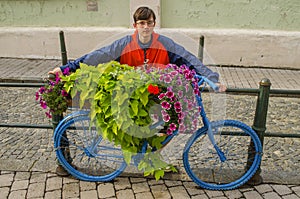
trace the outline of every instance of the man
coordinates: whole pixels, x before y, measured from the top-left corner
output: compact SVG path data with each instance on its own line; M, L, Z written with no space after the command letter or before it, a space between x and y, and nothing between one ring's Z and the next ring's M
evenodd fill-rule
M101 48L83 56L63 66L56 68L52 71L48 72L55 74L57 71L61 76L63 69L68 68L73 71L80 67L79 63L83 63L96 66L101 63L110 62L108 61L114 60L118 61L122 64L126 64L137 67L147 67L145 68L154 67L163 68L169 63L178 65L179 66L184 64L189 67L194 69L199 74L205 76L219 86L219 91L222 92L226 90L225 86L218 83L219 77L218 73L212 71L201 63L199 59L169 38L154 32L156 16L152 9L145 7L139 7L135 12L133 16L134 22L133 26L135 29L134 35L128 35L112 43L111 45Z

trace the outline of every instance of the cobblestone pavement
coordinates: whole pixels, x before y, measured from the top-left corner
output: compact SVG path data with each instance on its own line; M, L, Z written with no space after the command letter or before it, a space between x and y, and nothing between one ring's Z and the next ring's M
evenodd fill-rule
M186 137L180 135L161 152L170 162L179 167L179 174L170 175L162 180L156 181L151 178L143 178L140 172L132 173L127 173L111 182L105 183L86 182L77 180L71 177L58 177L55 173L56 162L53 148L52 129L15 128L0 127L0 199L5 198L123 198L230 198L300 198L300 138L290 138L266 137L264 141L264 153L261 167L264 183L256 186L249 186L245 185L235 190L229 191L212 191L201 189L184 174L181 156ZM0 87L0 123L51 124L49 120L44 117L44 112L35 101L34 94L37 88L8 88ZM300 71L292 70L258 69L249 68L245 69L226 67L222 68L216 68L220 73L224 81L229 87L250 88L257 88L257 82L264 77L270 78L272 84L272 88L300 90ZM203 95L209 117L215 119L228 118L240 120L252 126L256 103L256 96L234 95L218 95L209 93ZM300 134L300 98L270 97L269 108L267 123L267 132ZM61 63L57 60L34 60L1 58L0 71L0 81L21 81L26 82L39 81L44 77L48 70ZM213 99L221 100L223 109L219 112L212 108Z

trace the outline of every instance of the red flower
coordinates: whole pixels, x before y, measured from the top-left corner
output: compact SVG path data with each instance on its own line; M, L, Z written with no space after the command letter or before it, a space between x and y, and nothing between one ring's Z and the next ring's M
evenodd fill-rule
M148 86L148 91L150 94L154 94L155 95L159 94L160 91L158 86L155 86L151 84Z

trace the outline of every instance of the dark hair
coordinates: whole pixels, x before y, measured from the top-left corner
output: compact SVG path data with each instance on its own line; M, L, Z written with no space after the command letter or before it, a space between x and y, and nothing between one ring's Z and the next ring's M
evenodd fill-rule
M134 21L136 24L136 21L141 20L146 20L150 18L152 16L155 23L156 18L155 14L152 9L151 9L147 7L139 7L135 12L133 16Z

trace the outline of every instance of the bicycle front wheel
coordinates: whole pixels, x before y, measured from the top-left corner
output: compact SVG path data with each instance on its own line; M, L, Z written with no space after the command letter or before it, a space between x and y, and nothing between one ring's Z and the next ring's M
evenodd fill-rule
M183 155L183 161L186 172L194 182L205 189L218 190L228 190L236 188L244 184L254 175L260 164L262 149L261 143L256 133L248 126L241 122L233 120L224 120L224 121L211 122L212 131L217 145L225 155L225 159L221 160L210 140L207 133L207 128L203 127L190 137L185 147Z
M91 123L90 118L86 115L75 115L69 118L59 128L54 137L54 142L57 158L63 167L72 175L80 180L89 181L109 181L121 174L127 165L124 160L121 149L102 137Z

